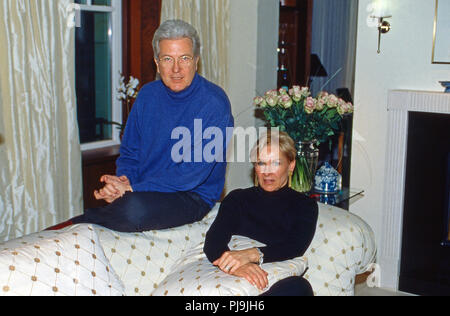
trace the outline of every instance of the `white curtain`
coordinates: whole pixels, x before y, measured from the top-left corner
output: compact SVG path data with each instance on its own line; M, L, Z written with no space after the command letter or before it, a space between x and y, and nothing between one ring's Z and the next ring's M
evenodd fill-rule
M197 29L202 43L201 58L199 70L200 74L209 80L220 86L227 92L228 78L228 52L230 33L230 26L229 13L230 9L229 0L162 0L161 22L172 19L181 19L191 24Z
M0 241L7 240L38 231L79 214L82 210L81 156L76 115L74 55L74 30L67 27L66 22L67 13L65 8L74 0L0 0L0 211Z
M312 38L312 53L317 54L328 73L328 77L313 77L311 88L314 93L318 93L321 88L332 93L336 93L336 89L341 88L347 88L353 94L356 45L358 4L358 0L314 0Z

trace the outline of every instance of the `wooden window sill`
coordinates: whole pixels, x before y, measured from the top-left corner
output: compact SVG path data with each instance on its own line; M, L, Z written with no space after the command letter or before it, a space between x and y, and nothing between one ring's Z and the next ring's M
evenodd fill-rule
M84 151L82 153L82 157L83 165L89 164L87 165L96 164L102 162L106 160L116 159L119 155L119 153L120 145L113 145L115 146L111 146L103 148L95 149Z

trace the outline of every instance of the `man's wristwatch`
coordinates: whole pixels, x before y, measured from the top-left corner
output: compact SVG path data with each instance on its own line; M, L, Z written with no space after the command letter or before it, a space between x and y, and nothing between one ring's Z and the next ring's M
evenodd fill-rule
M258 263L260 267L263 263L263 259L264 255L260 249L258 248L254 248L258 251L259 257L259 261Z

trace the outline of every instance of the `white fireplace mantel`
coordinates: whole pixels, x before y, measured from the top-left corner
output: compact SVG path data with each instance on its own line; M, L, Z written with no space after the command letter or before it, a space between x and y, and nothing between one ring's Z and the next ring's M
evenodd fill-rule
M379 246L379 262L381 269L381 286L387 288L398 290L400 270L402 235L404 200L405 178L408 132L408 111L420 112L450 114L450 93L400 90L394 90L389 92L388 109L388 121L386 161L386 175L384 184L383 217L381 243Z

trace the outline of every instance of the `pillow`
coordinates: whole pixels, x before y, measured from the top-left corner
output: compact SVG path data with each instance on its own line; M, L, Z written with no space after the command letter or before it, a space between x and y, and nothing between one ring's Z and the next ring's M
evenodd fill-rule
M119 296L124 294L124 286L113 270L104 254L96 234L91 225L76 225L60 231L47 231L31 235L5 243L0 245L0 296Z
M308 259L309 265L309 269L304 276L310 283L316 296L354 296L355 276L364 273L369 269L376 258L376 247L374 234L370 226L359 217L345 210L332 206L319 203L319 216L315 236L310 246L305 255Z
M203 241L194 248L189 251L184 257L180 258L176 266L178 268L170 273L151 295L156 296L256 296L262 294L278 281L291 276L299 276L303 274L307 266L307 261L303 258L298 258L281 262L263 264L262 269L269 273L268 277L269 283L268 287L262 291L250 284L246 279L226 274L216 267L211 264L203 252ZM229 248L233 250L239 250L263 246L265 245L246 237L238 236L234 236L229 244Z
M170 272L173 266L182 255L189 249L203 241L206 233L217 214L218 205L201 221L179 227L163 230L152 231L140 233L123 233L114 231L98 226L94 226L97 232L106 255L112 266L123 282L125 286L125 292L127 296L149 296L153 292L160 282L164 280Z

